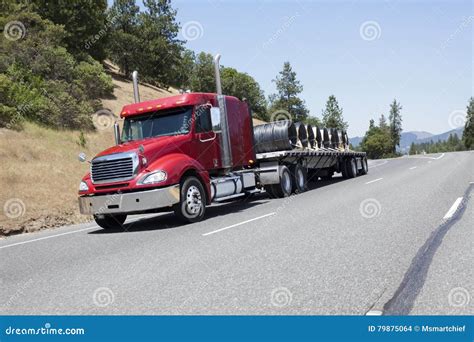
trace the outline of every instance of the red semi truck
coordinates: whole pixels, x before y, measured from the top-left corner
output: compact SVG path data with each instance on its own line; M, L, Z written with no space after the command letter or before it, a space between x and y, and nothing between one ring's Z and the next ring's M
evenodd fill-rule
M254 129L249 105L235 97L222 95L219 71L219 54L215 59L216 87L218 93L189 93L143 102L139 100L137 73L133 72L135 103L125 106L120 115L124 120L121 135L117 122L114 126L116 145L100 153L90 161L90 172L82 179L79 189L79 206L82 214L93 215L97 224L105 229L121 228L129 214L173 211L182 221L195 222L204 218L206 206L212 203L238 198L266 190L271 197L285 197L297 192L305 192L308 177L328 179L336 172L340 172L348 179L368 172L366 153L350 151L346 146L339 147L323 143L313 146L257 153L255 146ZM324 135L328 135L326 130L321 135L325 141Z

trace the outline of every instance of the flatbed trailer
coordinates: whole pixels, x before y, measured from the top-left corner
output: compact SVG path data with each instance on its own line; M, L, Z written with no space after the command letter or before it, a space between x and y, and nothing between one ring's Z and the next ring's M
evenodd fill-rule
M343 150L328 148L320 148L316 150L311 149L279 151L261 153L257 153L256 157L259 167L258 174L259 182L272 197L285 197L295 192L302 192L306 191L308 181L315 181L319 179L327 180L331 179L334 173L342 173L342 178L353 178L357 176L367 174L368 168L366 153L353 151L347 149Z

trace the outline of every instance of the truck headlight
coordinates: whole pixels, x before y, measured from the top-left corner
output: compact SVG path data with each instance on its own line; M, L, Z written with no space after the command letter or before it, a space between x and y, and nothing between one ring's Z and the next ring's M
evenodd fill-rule
M162 170L158 170L146 175L139 180L137 184L153 184L162 182L166 180L167 176L166 172Z
M89 188L86 182L82 181L81 180L79 187L79 191L81 192L88 191L89 189Z

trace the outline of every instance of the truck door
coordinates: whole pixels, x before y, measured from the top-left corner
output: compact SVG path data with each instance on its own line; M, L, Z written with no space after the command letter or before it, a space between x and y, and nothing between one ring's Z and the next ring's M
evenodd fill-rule
M217 134L213 131L212 127L210 106L198 106L195 111L195 158L208 170L219 168L220 164L219 141Z

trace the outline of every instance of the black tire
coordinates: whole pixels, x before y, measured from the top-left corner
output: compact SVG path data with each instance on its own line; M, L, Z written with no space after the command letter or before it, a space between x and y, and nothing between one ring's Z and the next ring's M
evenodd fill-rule
M368 164L367 159L365 156L362 160L362 169L360 170L360 174L362 175L366 175L368 172Z
M290 171L291 171L292 179L292 192L295 193L301 193L306 191L307 189L307 170L301 164L298 164L291 166Z
M292 192L292 177L288 167L284 166L283 165L280 169L280 183L271 185L271 189L270 191L272 195L276 198L282 198L290 196Z
M346 160L346 169L347 177L350 178L355 178L357 175L357 166L355 158L350 158Z
M94 219L97 224L98 225L104 229L108 230L119 229L123 229L124 225L123 225L128 215L124 214L118 214L114 215L110 214L100 214L98 215L94 215Z
M340 164L341 173L343 178L346 179L348 178L347 171L347 165L346 160L342 160L342 162Z
M206 206L206 194L202 183L196 177L190 176L184 179L181 183L180 190L180 202L174 205L173 207L175 215L182 221L188 223L198 222L204 217Z
M265 185L264 188L267 193L268 194L270 198L277 198L277 197L273 192L273 185Z

